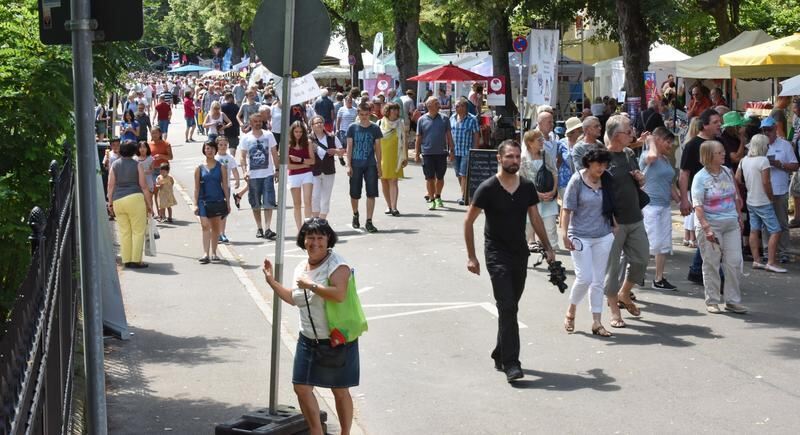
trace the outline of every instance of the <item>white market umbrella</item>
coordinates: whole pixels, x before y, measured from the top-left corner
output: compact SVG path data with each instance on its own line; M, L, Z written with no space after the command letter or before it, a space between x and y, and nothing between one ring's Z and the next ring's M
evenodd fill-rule
M781 82L782 90L778 96L791 96L800 95L800 74L789 79L785 80Z

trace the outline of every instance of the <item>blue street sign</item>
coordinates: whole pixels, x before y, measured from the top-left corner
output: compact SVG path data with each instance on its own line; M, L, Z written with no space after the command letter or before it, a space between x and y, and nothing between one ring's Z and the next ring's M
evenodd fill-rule
M528 47L528 43L527 39L523 36L518 36L520 37L515 38L513 42L513 48L515 52L520 53L526 51Z

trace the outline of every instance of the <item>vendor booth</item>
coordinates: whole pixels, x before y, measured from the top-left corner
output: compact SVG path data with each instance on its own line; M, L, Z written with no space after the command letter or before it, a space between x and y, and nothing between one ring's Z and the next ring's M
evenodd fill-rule
M622 57L617 57L594 64L594 96L599 97L606 96L617 97L622 89L625 78L625 69ZM649 53L650 64L647 71L652 71L656 73L656 82L661 83L666 80L669 74L676 75L676 64L681 61L688 59L690 57L669 45L665 44L655 43Z

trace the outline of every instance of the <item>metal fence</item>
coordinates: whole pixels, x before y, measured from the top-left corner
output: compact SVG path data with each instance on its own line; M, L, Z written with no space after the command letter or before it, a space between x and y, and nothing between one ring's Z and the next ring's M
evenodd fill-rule
M50 166L51 195L48 213L36 206L30 215L32 259L25 279L19 289L10 317L0 341L0 434L66 434L71 430L73 370L79 297L77 235L73 212L74 194L74 176L71 159L66 157L62 168L54 160Z

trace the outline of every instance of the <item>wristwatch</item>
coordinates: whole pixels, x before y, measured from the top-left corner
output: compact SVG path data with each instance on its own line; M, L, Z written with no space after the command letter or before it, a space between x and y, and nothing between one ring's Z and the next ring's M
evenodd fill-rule
M315 282L314 284L312 284L311 288L310 288L312 292L316 292L318 290L318 286Z

